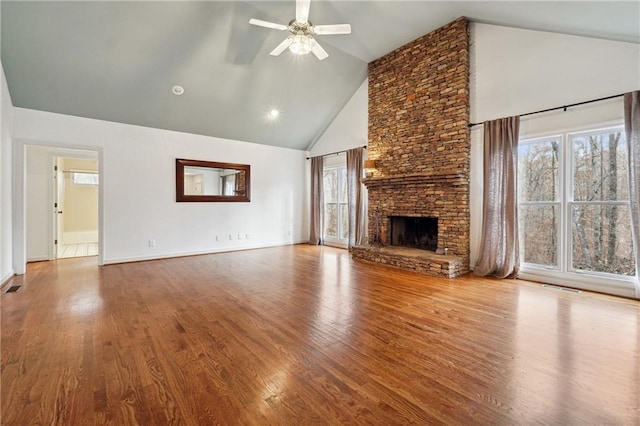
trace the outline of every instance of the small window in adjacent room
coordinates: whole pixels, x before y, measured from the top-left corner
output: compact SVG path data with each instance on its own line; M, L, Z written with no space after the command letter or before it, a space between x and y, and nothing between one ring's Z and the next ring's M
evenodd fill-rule
M73 184L78 185L90 185L97 186L99 183L99 177L98 173L92 172L86 172L72 171L72 180Z

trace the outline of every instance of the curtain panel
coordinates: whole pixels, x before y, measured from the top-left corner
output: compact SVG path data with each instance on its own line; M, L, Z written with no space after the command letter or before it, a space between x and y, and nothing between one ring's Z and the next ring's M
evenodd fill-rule
M320 156L311 158L311 184L310 229L309 244L318 245L322 244L323 224L323 212L324 208L323 189L323 175L324 169L322 156Z
M479 257L474 269L474 273L481 276L492 275L499 278L515 278L519 271L519 247L518 234L516 181L517 177L517 156L518 138L520 118L517 116L484 122L484 181L482 236Z
M237 172L234 176L234 195L240 195L240 191L243 189L241 185L240 173L243 173L242 172L238 173Z
M636 265L635 290L636 298L640 299L640 190L640 91L634 91L624 95L624 113L625 129L628 152L628 164L630 208L631 214L633 243Z
M347 173L348 211L348 247L351 249L354 245L363 245L364 227L364 207L363 186L361 179L363 176L363 165L364 149L360 147L348 150L346 153Z

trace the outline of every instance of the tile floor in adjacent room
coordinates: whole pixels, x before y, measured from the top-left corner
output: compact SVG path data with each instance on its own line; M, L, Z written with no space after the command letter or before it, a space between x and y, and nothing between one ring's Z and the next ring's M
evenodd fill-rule
M72 258L76 257L97 256L98 254L98 245L97 241L92 243L65 244L60 245L59 250L58 258Z

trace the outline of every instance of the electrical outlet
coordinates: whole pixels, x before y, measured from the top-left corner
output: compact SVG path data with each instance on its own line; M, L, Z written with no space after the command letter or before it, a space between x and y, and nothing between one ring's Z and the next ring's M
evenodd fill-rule
M242 234L239 233L238 236L238 240L242 240Z
M245 235L245 239L249 239L249 235L247 232Z
M150 239L152 240L149 240L148 245L150 247L155 247L156 245L156 241L154 239Z

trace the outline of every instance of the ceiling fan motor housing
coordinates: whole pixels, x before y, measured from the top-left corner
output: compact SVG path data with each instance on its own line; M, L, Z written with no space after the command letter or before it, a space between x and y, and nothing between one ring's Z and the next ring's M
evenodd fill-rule
M311 22L300 23L294 19L289 22L288 26L289 31L293 34L298 34L302 33L304 35L309 35L313 34L312 28L313 26Z

